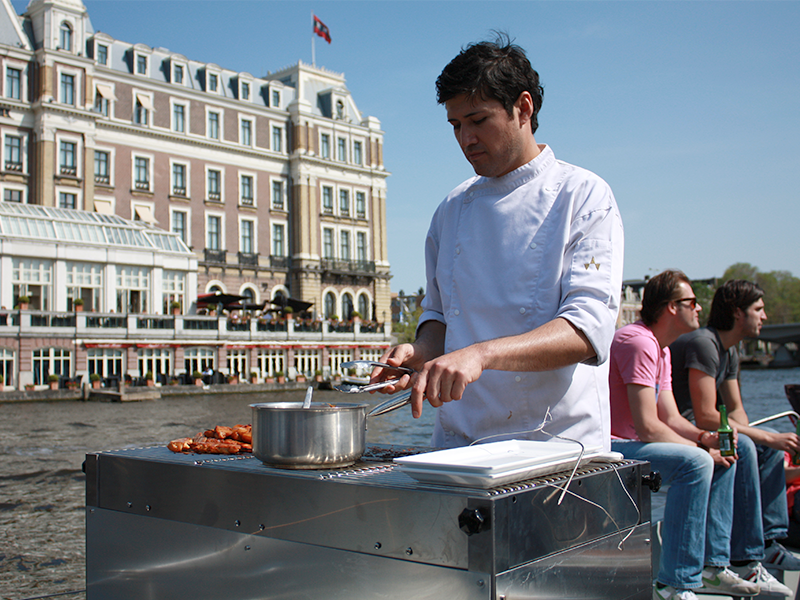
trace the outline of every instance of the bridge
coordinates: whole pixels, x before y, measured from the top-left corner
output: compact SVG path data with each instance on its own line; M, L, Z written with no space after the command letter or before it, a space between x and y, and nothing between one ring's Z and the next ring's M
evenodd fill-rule
M771 366L796 366L800 365L800 357L795 353L790 352L785 345L789 343L796 343L800 348L800 323L789 323L785 324L767 324L763 325L760 335L755 339L765 342L771 343L777 346L773 353L773 359L770 363Z

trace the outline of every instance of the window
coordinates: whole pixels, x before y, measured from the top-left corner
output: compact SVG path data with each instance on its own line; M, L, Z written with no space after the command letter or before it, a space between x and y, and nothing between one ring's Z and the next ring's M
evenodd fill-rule
M281 99L281 96L280 91L276 90L272 90L272 107L280 108Z
M22 71L19 69L8 67L6 70L6 82L5 97L13 99L21 100L21 85Z
M276 152L282 152L282 129L279 127L272 127L272 150Z
M140 157L134 157L135 189L149 191L150 187L149 168L150 162L148 158Z
M254 205L253 186L253 176L249 175L240 175L240 183L241 203L245 205Z
M339 161L343 162L347 162L346 140L343 138L337 138L337 157Z
M364 218L366 214L366 196L364 192L356 192L356 213L359 218Z
M356 239L357 244L356 251L356 258L358 261L365 262L367 261L367 238L365 232L357 232Z
M216 349L204 347L196 347L194 348L186 348L184 352L184 361L185 373L190 374L197 372L206 372L208 369L215 370L215 361Z
M3 200L7 202L11 202L22 203L22 190L14 189L8 189L8 188L4 190L3 196Z
M72 27L66 21L61 23L60 30L59 45L59 49L71 52L72 50Z
M136 67L137 73L143 75L147 74L148 57L143 55L137 55L136 60Z
M325 296L324 307L325 314L325 318L332 319L336 314L336 298L333 292L327 292ZM350 356L349 353L345 360L350 360ZM333 370L333 364L332 367Z
M220 114L217 112L211 112L211 110L208 114L208 137L214 139L220 139Z
M7 135L5 138L5 146L4 150L5 154L5 170L20 172L22 171L22 140L20 136Z
M350 216L350 205L349 190L340 190L340 214L344 216Z
M254 245L254 222L251 220L242 220L240 223L240 252L247 254L252 254L255 252Z
M136 94L136 100L134 114L134 123L147 126L149 122L149 112L152 104L150 98L141 94Z
M26 296L30 298L30 307L37 310L50 310L50 304L52 281L54 267L51 261L32 259L12 258L12 271L13 301L12 305L16 305L20 296Z
M278 257L285 257L285 244L284 240L285 226L282 224L273 224L272 229L272 255Z
M327 186L323 186L322 191L322 196L323 212L327 214L333 214L333 189Z
M221 201L221 173L219 170L209 169L207 173L207 199L215 201Z
M187 227L187 213L183 211L172 211L171 227L171 231L180 236L181 240L188 244Z
M16 370L15 367L16 360L15 359L16 356L14 351L6 349L0 349L0 375L2 375L6 386L15 386L15 379L14 379Z
M77 176L76 157L76 148L77 144L73 142L61 141L60 146L59 162L60 166L60 175Z
M209 73L208 76L208 91L216 92L218 88L218 74Z
M250 84L247 82L242 82L241 85L241 99L246 101L250 99Z
M343 260L350 260L351 256L350 251L350 232L345 230L340 232L340 258Z
M280 372L285 373L286 355L285 350L275 349L269 349L265 350L259 349L257 357L258 367L259 371L265 376L274 377L276 373Z
M32 363L34 384L39 385L47 383L50 375L60 375L66 377L71 376L72 366L71 350L59 348L53 348L37 349L32 351Z
M62 73L60 78L61 84L61 103L71 105L75 105L75 75L67 74Z
M150 293L150 271L147 267L118 266L116 275L117 283L117 312L121 314L128 313L146 313L148 309L148 300Z
M333 230L329 228L325 228L323 231L323 259L334 259L333 238Z
M272 181L272 208L278 210L284 210L283 187L283 181Z
M63 192L59 192L59 208L66 209L77 209L77 196L75 193Z
M108 65L108 46L101 44L96 44L96 58L98 63L104 65Z
M184 67L177 64L173 66L173 83L179 84L183 84L184 74Z
M320 154L322 158L326 159L330 158L330 135L323 133L321 136L321 143Z
M95 102L94 107L95 111L102 115L107 117L109 114L109 103L108 99L104 97L102 93L98 90L96 91Z
M106 151L95 150L94 155L94 173L95 183L110 185L110 153Z
M174 163L172 166L172 194L175 196L179 196L186 197L186 165Z
M164 315L171 312L170 307L171 301L179 302L182 308L186 306L185 290L186 286L186 278L185 273L165 270L162 277L162 307Z
M66 262L66 282L68 305L68 309L72 309L74 300L78 298L83 299L86 310L101 310L103 295L103 280L104 266L96 263Z
M213 251L221 249L221 217L211 215L207 217L207 238L206 245L207 249Z
M369 299L367 295L362 293L358 297L358 311L363 319L368 320L370 319L370 306Z
M90 375L96 373L103 377L117 376L122 377L124 373L123 366L125 351L121 349L99 349L93 348L87 350L87 368Z
M358 165L363 165L363 158L362 141L354 141L353 146L353 162Z
M252 121L247 119L241 119L240 124L240 144L247 146L252 146Z
M173 121L172 125L173 131L180 133L185 133L186 129L185 121L186 109L185 105L179 104L174 104L173 107L173 114L172 112Z

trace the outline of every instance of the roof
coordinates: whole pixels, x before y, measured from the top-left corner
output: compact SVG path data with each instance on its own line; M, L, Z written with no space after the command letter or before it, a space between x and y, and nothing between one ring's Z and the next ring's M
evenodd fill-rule
M0 239L12 239L46 241L79 245L128 248L195 256L177 234L162 230L144 222L127 220L114 215L70 209L63 209L34 205L0 202Z

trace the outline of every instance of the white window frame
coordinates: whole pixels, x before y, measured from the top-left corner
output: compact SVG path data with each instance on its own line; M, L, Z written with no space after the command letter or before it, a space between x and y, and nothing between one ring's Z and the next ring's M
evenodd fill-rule
M287 205L288 201L287 194L287 183L285 179L281 178L270 178L270 188L269 192L270 196L270 209L284 212L288 211ZM280 205L276 205L275 200L275 184L279 183L281 186L281 192Z
M212 94L221 95L222 82L221 71L214 69L210 69L206 66L205 73L205 91ZM216 90L210 90L210 84L212 80L212 76L216 76Z
M144 52L138 51L134 51L133 68L133 74L139 76L145 77L149 77L150 73L150 56ZM139 69L140 64L140 60L143 60L145 69L143 73Z
M186 219L185 224L185 232L186 238L184 241L187 246L191 247L191 207L178 207L170 206L169 211L169 218L168 231L173 232L174 213L180 213L184 214Z
M257 195L256 191L257 187L257 174L254 172L239 171L238 192L238 204L241 206L253 207L257 206ZM243 191L242 180L243 177L250 177L252 182L251 189L252 198L251 199L251 203L245 203L243 200L242 189Z
M207 164L205 167L205 176L204 180L205 196L206 201L225 203L225 169L220 166ZM209 193L209 171L216 171L220 173L219 182L219 199L211 199Z
M171 157L169 164L169 196L181 198L190 198L191 191L190 188L191 183L190 170L190 162L186 161L173 159ZM185 195L177 195L174 191L173 168L175 164L185 166L184 179L184 185Z
M219 241L219 248L211 249L215 251L225 251L227 247L225 236L225 213L218 211L206 211L204 221L204 243L205 247L208 247L208 240L209 230L208 226L210 217L219 218L220 222Z
M368 192L364 190L359 190L357 189L353 191L352 198L353 217L360 219L368 219L368 214L369 196ZM358 209L358 195L363 193L364 203L364 210L361 214Z
M269 107L276 108L280 109L282 104L282 90L273 88L270 88L269 93ZM275 97L276 93L278 102L275 104Z
M76 24L69 19L65 18L58 22L57 29L57 36L54 38L58 41L55 49L71 53L75 53L75 47L77 42L76 29ZM62 47L63 39L62 33L66 28L69 32L69 47L67 48Z
M102 185L112 187L115 185L115 167L114 169L115 161L115 147L101 147L99 146L94 148L94 151L104 152L109 155L109 176L108 174L109 179L108 183L99 184ZM92 174L93 178L97 176L94 171L94 153L92 159Z
M184 135L189 133L189 125L190 103L188 100L175 100L174 98L170 98L170 130L174 133L178 133ZM179 106L183 107L183 131L176 130L175 107Z
M287 235L288 231L288 225L286 220L271 220L269 232L270 238L270 248L269 246L270 256L281 257L288 257L288 239ZM274 232L276 226L281 227L283 232L282 243L282 254L279 255L274 253L275 248L274 243Z
M153 92L150 92L134 89L132 91L132 105L133 109L131 117L133 124L143 127L152 127L154 116L153 114L155 111L153 100ZM147 122L143 123L137 122L136 116L137 104L142 104L143 109L147 111ZM149 99L149 107L144 105L144 103L140 103L139 96Z
M254 99L254 89L255 91L254 81L248 77L244 77L240 75L238 78L238 99L243 102L253 103ZM249 91L249 98L243 98L243 90L244 84L247 84Z
M348 162L348 156L349 152L348 143L348 139L343 136L336 136L336 156L335 160L339 162Z
M2 171L10 171L7 167L6 146L6 139L9 137L20 138L20 170L16 171L12 170L11 172L23 173L24 174L28 173L27 154L28 156L28 135L22 132L10 130L3 130L2 135Z
M253 147L255 144L255 119L251 116L240 116L239 121L239 144L249 147ZM249 143L246 143L243 138L243 129L242 125L246 122L250 124L250 138Z
M0 190L0 201L5 201L5 194L6 190L18 191L22 193L21 194L20 204L28 204L28 190L27 186L17 184L9 183L4 183Z
M136 208L139 207L147 209L152 216L153 214L153 222L149 224L155 224L155 202L151 201L146 201L135 199L131 201L131 220L135 221L138 220L142 222L147 222L137 218L137 213Z
M220 108L207 106L206 109L205 133L207 138L221 143L224 139L224 110ZM211 114L216 114L218 118L217 124L218 132L217 138L210 135L210 118Z
M28 92L27 83L27 65L22 63L18 63L8 60L3 63L3 71L2 75L3 79L3 97L5 100L18 101L26 101ZM8 85L8 69L14 69L20 72L20 81L19 90L20 94L19 98L14 98L9 95Z
M350 218L354 217L354 196L352 191L349 187L339 186L336 190L336 196L334 201L335 205L335 214L341 217L346 217ZM342 193L346 193L348 201L347 203L348 207L348 212L345 213L342 209Z
M111 63L111 58L112 45L105 41L94 40L94 51L93 53L96 64L101 66L108 67ZM99 51L99 47L103 46L106 50L106 62L104 63L100 62L98 57Z
M336 191L333 185L321 185L320 194L320 205L322 214L334 215L336 210ZM325 191L326 189L330 191L331 204L330 205L330 210L327 209L324 203L325 201Z
M69 177L75 177L79 179L83 178L83 158L84 154L83 141L81 137L73 137L69 135L57 134L56 137L56 148L55 148L57 156L56 160L57 164L57 172L59 176L65 176L61 174L61 142L67 142L75 144L75 175L65 175ZM93 170L93 163L92 165L92 172Z
M331 147L332 134L328 131L320 131L319 136L319 154L320 158L327 160L331 160L331 154L335 149ZM323 144L323 140L327 137L327 152Z
M357 262L369 262L371 259L371 250L369 230L361 229L356 229L354 232L354 242L353 246L354 256L353 260ZM363 235L364 239L364 243L365 257L362 259L358 257L358 238Z
M239 234L239 252L246 253L242 245L243 238L241 234L242 230L242 222L248 222L252 224L252 235L251 240L252 246L251 251L247 254L258 254L258 220L256 217L244 216L239 216L238 230Z
M114 115L114 111L116 98L115 89L115 84L110 82L94 80L94 92L95 94L93 104L93 108L97 106L97 99L101 97L106 104L107 110L105 114L101 111L97 113L109 118L110 118ZM104 95L103 95L98 87L98 84L109 88L113 98L108 98Z
M272 125L270 131L270 147L273 152L281 153L285 153L286 141L285 136L285 132L284 127L276 125ZM276 143L275 145L276 136L278 139L278 143L279 147L275 149Z
M140 152L133 152L131 155L131 177L132 191L151 193L154 191L154 181L153 177L154 161L154 155ZM136 158L143 158L148 160L148 189L137 188L136 171Z
M75 210L83 210L83 191L81 188L73 186L66 186L56 185L54 188L55 195L54 202L54 206L58 208L60 207L60 193L71 194L75 196Z
M57 74L57 100L59 104L76 107L80 107L82 101L81 96L81 92L83 88L82 75L80 71L63 67L58 69ZM73 76L73 101L71 104L63 101L63 89L62 76L64 75Z
M365 140L360 138L352 140L351 162L358 166L364 166L365 149L366 147ZM355 147L356 149L356 144L360 144L360 156L357 161Z
M169 79L172 84L186 87L188 86L189 74L188 63L171 57L170 62L170 70ZM182 81L180 82L175 81L175 67L180 67L182 71Z

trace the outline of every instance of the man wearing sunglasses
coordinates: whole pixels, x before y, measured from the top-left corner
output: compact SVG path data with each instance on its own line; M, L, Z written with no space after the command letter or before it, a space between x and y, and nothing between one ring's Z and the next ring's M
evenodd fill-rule
M743 339L757 337L766 318L762 289L754 283L742 280L730 280L718 288L712 301L708 326L681 337L670 346L672 357L673 390L678 406L682 413L702 428L711 430L719 428L720 416L717 402L724 402L731 426L738 430L737 465L734 498L734 511L731 561L735 572L746 579L757 582L763 586L764 567L785 570L800 570L800 561L776 541L788 535L788 517L783 460L785 451L795 454L800 448L800 440L795 433L779 433L766 428L751 427L742 402L738 378L739 366L737 346ZM773 596L785 591L777 589Z
M750 597L760 592L759 584L744 580L729 569L734 482L736 469L734 458L720 456L718 434L714 431L699 428L680 415L672 393L669 344L680 336L699 327L698 314L701 309L697 302L688 279L681 271L668 270L650 279L644 289L640 321L622 327L615 333L611 348L609 384L611 405L612 449L622 453L627 458L649 461L654 469L661 473L665 485L669 486L664 513L660 562L653 594L654 600L696 600L695 592Z

